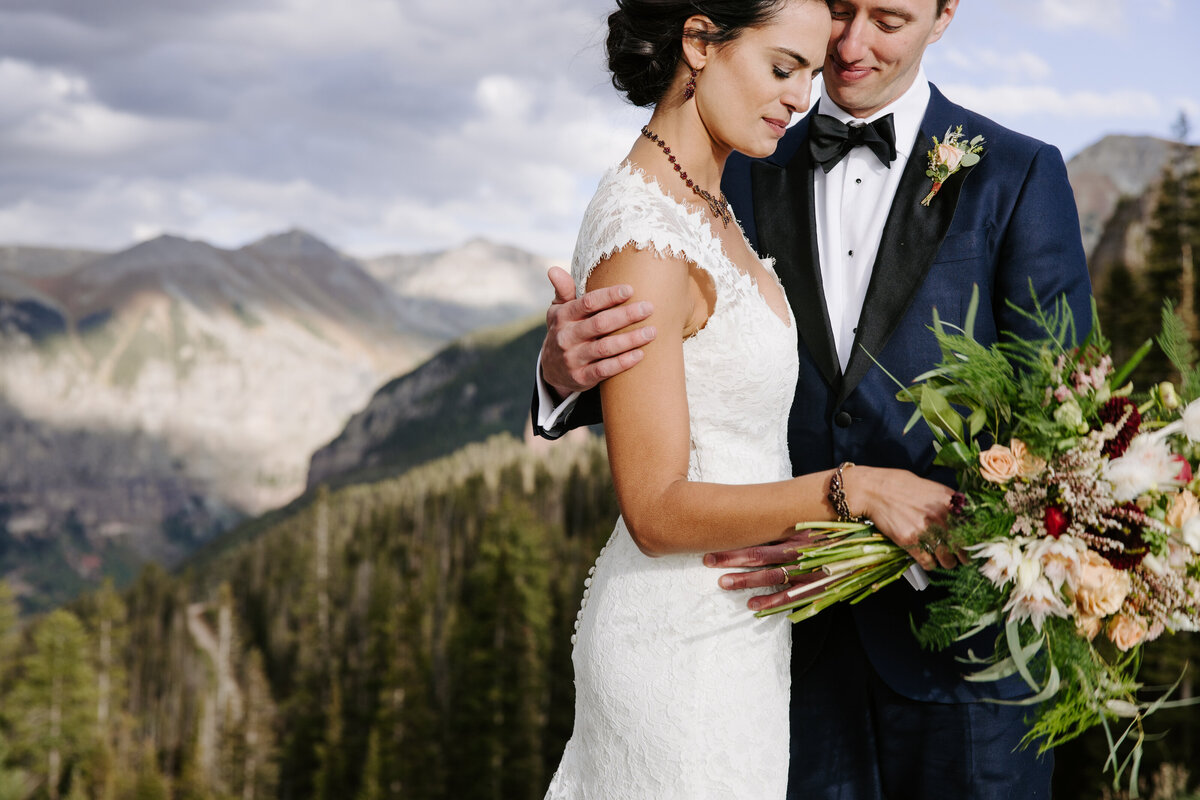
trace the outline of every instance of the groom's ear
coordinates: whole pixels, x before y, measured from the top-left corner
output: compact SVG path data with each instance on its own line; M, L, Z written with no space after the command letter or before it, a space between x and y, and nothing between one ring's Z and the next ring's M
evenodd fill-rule
M929 37L926 42L927 45L939 40L952 20L956 12L960 0L948 0L940 12Z
M683 59L690 68L698 70L703 69L711 55L713 45L708 41L709 37L717 32L717 28L707 16L701 15L694 15L686 20L683 26L682 46L683 52Z

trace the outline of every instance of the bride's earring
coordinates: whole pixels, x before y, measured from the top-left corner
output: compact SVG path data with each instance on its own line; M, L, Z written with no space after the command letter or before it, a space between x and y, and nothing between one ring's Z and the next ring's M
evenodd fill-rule
M695 81L698 74L696 69L692 68L690 71L690 76L684 88L684 100L686 101L692 99L695 93L696 87Z

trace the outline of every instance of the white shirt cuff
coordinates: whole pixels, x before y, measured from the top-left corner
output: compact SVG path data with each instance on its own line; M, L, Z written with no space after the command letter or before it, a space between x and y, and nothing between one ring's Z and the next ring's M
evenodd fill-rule
M917 563L912 563L904 574L904 578L915 590L922 591L930 585L930 581L926 572Z
M574 408L580 393L576 392L569 395L558 405L554 407L549 387L542 376L540 365L541 361L539 352L536 368L535 382L538 396L537 423L540 428L547 431L552 430L560 422L564 422Z

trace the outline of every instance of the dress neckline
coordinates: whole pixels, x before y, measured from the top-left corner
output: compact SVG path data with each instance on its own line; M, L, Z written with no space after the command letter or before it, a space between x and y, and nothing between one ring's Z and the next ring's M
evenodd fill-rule
M768 312L786 328L792 328L793 317L786 293L775 271L773 258L760 256L750 244L732 206L733 220L750 254L756 259L769 276L773 277L784 306L784 315L778 312L763 293L758 280L748 272L740 268L726 252L723 242L713 229L710 221L701 208L673 194L661 185L657 178L648 174L640 167L626 158L615 169L637 179L647 188L683 209L688 220L701 226L705 236L716 245L717 250L731 269L748 282ZM696 332L702 332L707 325Z

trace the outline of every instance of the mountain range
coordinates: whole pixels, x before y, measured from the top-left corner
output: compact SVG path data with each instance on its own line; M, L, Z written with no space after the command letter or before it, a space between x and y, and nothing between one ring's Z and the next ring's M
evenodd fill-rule
M463 247L461 263L453 251L368 263L340 253L310 234L293 230L232 250L166 235L115 253L23 247L0 247L0 431L0 569L24 591L125 570L144 558L174 564L202 541L240 518L282 505L304 490L311 453L332 439L383 383L407 372L445 344L468 332L543 310L549 293L544 260L478 239ZM438 281L414 281L412 270L379 268L378 263L433 264L455 283L472 287L462 301ZM501 302L489 307L478 293L494 288Z

